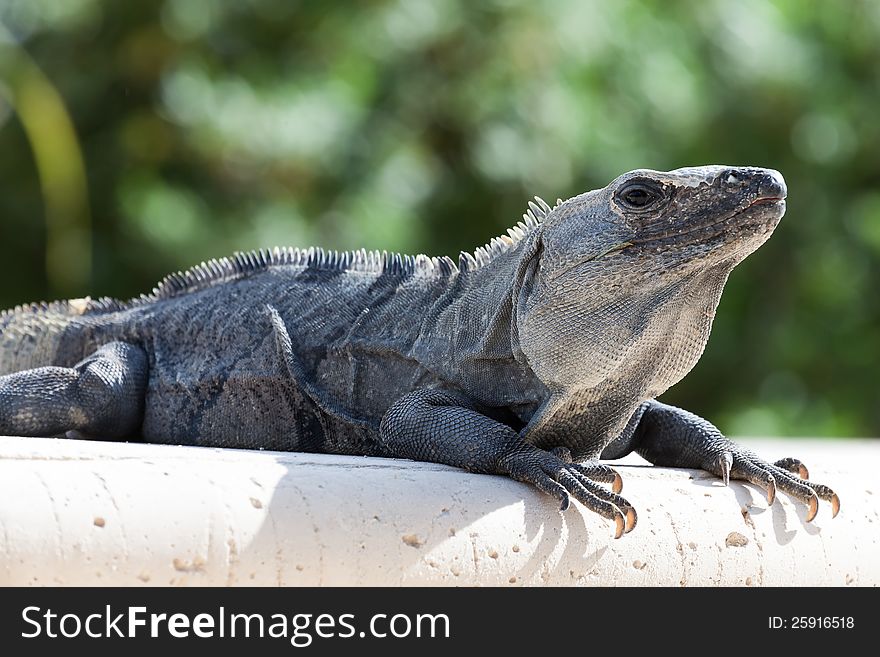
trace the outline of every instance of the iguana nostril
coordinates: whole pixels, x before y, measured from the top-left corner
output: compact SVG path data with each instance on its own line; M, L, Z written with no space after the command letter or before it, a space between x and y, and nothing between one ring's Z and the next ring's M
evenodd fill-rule
M722 185L729 191L734 193L745 187L752 187L755 191L758 198L771 199L782 199L786 197L787 191L785 181L779 172L773 169L753 168L744 168L742 169L730 169L721 173L718 177Z
M743 176L734 171L730 170L722 179L727 186L737 188L742 187L746 182Z
M787 194L787 187L783 177L778 171L770 169L766 169L761 172L757 190L759 197L784 199Z

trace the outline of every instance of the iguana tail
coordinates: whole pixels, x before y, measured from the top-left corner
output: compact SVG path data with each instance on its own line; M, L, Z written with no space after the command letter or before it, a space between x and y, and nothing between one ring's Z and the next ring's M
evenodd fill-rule
M88 334L93 333L97 323L95 313L114 309L115 301L108 299L94 300L87 298L23 305L0 313L0 375L48 365L70 366L83 358L87 349Z

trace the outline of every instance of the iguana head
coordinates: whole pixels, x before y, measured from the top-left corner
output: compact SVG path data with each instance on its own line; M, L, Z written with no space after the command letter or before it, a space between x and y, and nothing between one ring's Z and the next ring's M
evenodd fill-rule
M558 205L544 221L542 266L551 278L566 277L581 265L619 256L628 266L650 274L665 276L681 269L696 269L725 260L740 261L767 239L784 213L786 189L782 176L775 170L746 167L707 166L679 169L669 172L637 170L622 175L603 189L581 194Z
M516 312L522 349L540 378L551 385L590 387L614 377L628 377L634 367L658 370L641 378L649 382L650 394L658 394L682 377L695 364L706 343L716 306L730 270L766 241L785 212L786 185L781 175L773 170L750 167L706 166L663 172L639 169L620 176L605 188L581 194L557 205L545 218L539 229L540 249L523 285Z

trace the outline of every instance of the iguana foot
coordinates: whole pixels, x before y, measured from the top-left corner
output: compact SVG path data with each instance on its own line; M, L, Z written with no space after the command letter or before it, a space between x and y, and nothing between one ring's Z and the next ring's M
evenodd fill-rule
M612 492L619 493L622 489L622 479L619 473L612 468L597 461L586 461L578 464L583 472L592 480L604 483L612 483ZM569 449L561 446L550 450L550 454L556 456L567 463L573 463L573 458Z
M89 436L98 436L104 439L117 439L135 435L143 420L143 408L148 376L148 356L141 346L123 342L110 342L100 347L78 363L70 367L45 366L0 376L0 435L41 436L63 436L66 432L75 430Z
M840 508L839 496L827 486L807 481L808 470L798 459L786 458L771 464L761 459L751 452L723 438L729 444L720 446L724 451L715 459L715 468L703 468L720 476L727 486L731 477L748 481L766 490L768 504L773 504L778 489L808 505L806 522L813 521L818 511L818 500L822 499L831 503L832 517L836 517Z
M380 426L380 442L386 454L404 458L441 462L465 468L472 472L506 475L534 486L559 500L562 510L568 509L571 495L592 511L614 521L616 538L636 527L637 516L633 506L618 494L622 487L621 477L614 469L595 460L573 464L571 452L562 446L548 452L522 440L513 429L481 413L479 405L461 392L434 388L424 388L405 395L389 408ZM600 483L611 484L612 490L602 487Z
M793 458L785 458L771 464L747 449L727 439L713 424L698 416L678 408L650 400L641 407L636 418L638 423L632 437L636 451L654 464L675 467L699 468L719 476L727 486L731 478L748 481L766 490L768 504L773 504L778 489L808 506L806 518L808 522L814 519L818 511L818 499L830 502L833 517L839 513L840 499L829 487L808 481L809 472L803 463Z
M613 469L596 461L573 463L569 450L561 446L549 452L529 446L529 449L520 449L502 458L499 467L513 479L534 485L540 490L557 498L563 511L568 508L571 495L590 510L615 522L615 539L632 530L637 522L637 515L633 506L618 494L622 486L620 475ZM612 483L612 492L601 486L597 482Z

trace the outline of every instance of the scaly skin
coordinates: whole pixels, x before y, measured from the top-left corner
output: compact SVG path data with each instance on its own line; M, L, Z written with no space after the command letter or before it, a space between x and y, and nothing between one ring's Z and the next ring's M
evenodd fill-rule
M149 295L126 302L84 299L18 308L0 316L0 433L39 436L66 434L198 445L392 456L444 463L483 473L504 474L533 485L568 506L570 496L614 523L616 537L635 527L635 507L620 496L621 476L597 459L617 458L634 450L658 465L701 468L724 478L740 478L766 488L771 502L778 488L808 505L811 520L823 498L837 514L839 499L829 488L806 481L807 469L794 458L771 464L733 443L702 418L653 400L692 369L704 349L721 292L731 270L768 238L784 213L785 183L775 170L710 166L663 172L638 170L622 175L606 187L549 207L537 198L518 227L455 264L447 258L289 250L241 254L169 276Z

